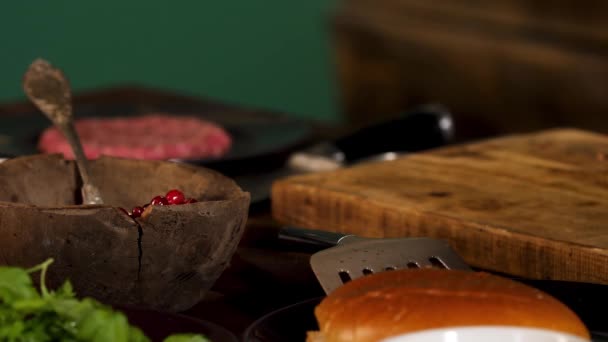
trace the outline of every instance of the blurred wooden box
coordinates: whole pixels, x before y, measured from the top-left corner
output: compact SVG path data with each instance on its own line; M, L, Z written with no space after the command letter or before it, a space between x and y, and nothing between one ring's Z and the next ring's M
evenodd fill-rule
M454 111L459 138L474 138L513 132L523 132L558 126L570 126L608 133L608 0L575 1L552 0L351 0L342 2L334 16L332 24L333 42L342 107L346 118L357 124L393 115L413 105L430 101L443 103Z

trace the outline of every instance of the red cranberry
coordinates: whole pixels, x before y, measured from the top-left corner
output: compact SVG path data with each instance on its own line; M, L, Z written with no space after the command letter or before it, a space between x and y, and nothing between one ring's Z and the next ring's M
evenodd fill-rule
M140 217L142 214L144 210L145 209L139 206L137 206L132 209L132 214L130 215L134 218Z
M186 200L185 199L184 204L195 203L197 202L197 200L193 198L190 198Z
M176 189L175 189L168 191L166 195L165 196L169 204L174 205L179 204L183 204L185 200L185 198L184 194L180 191Z
M168 202L166 198L162 196L157 196L153 198L150 203L152 205L168 205Z

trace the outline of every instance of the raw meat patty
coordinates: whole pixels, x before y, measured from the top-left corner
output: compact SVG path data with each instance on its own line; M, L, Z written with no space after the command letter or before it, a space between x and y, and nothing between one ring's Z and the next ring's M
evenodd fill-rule
M103 155L135 159L163 160L170 159L200 159L220 157L228 151L231 145L231 138L224 129L213 123L198 118L186 116L176 116L160 113L153 113L144 116L121 118L90 118L76 120L75 127L82 142L85 155L91 160ZM43 132L39 140L38 149L44 153L62 153L66 159L74 159L71 148L62 134L54 127L50 127Z

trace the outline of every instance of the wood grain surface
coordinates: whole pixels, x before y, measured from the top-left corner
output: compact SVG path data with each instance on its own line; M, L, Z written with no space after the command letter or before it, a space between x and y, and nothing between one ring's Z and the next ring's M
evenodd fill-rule
M550 1L546 0L434 0L426 1L404 0L351 0L340 3L332 21L333 52L341 106L345 117L355 122L365 122L383 117L391 117L411 106L427 102L441 102L453 111L459 136L481 138L514 133L526 133L539 130L566 126L608 133L606 114L608 99L605 95L608 84L608 2L599 0L580 2L569 0Z
M366 164L336 171L298 176L275 182L272 192L272 214L280 223L332 231L354 233L370 237L407 237L424 236L445 239L474 267L537 279L553 279L608 283L608 136L575 129L554 129L533 133L508 136L409 155L394 161Z

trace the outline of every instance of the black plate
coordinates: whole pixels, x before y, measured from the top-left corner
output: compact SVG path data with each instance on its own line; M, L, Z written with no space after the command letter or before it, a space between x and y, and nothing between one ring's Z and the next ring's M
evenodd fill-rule
M314 309L324 297L319 297L300 302L269 313L257 320L248 327L243 335L243 342L256 342L305 341L307 331L311 331L318 330L318 325L314 316Z
M555 297L571 308L583 321L592 332L592 342L608 342L608 320L605 315L606 307L608 307L608 286L595 284L569 282L563 281L535 280L516 278L514 279L539 289ZM269 313L252 323L243 334L243 342L260 342L305 341L307 331L319 330L314 315L314 308L319 304L323 297L318 297L291 305Z
M208 338L211 342L238 342L237 337L232 333L226 329L213 323L181 315L162 312L151 310L123 307L116 307L127 316L129 323L140 328L146 336L148 336L153 342L160 341L170 335L180 333L188 333L201 334Z
M215 107L207 106L194 107L190 106L148 106L144 107L133 105L87 105L74 107L75 118L100 117L136 116L155 111L172 113L178 115L190 115L200 117L214 122L225 128L233 138L233 144L229 152L220 159L185 160L184 162L206 165L221 162L232 162L261 157L272 154L276 154L307 142L312 136L312 127L304 121L271 113L239 110L219 106ZM0 155L17 156L40 153L36 147L39 135L46 128L51 126L51 122L41 113L37 112L32 113L0 116Z

